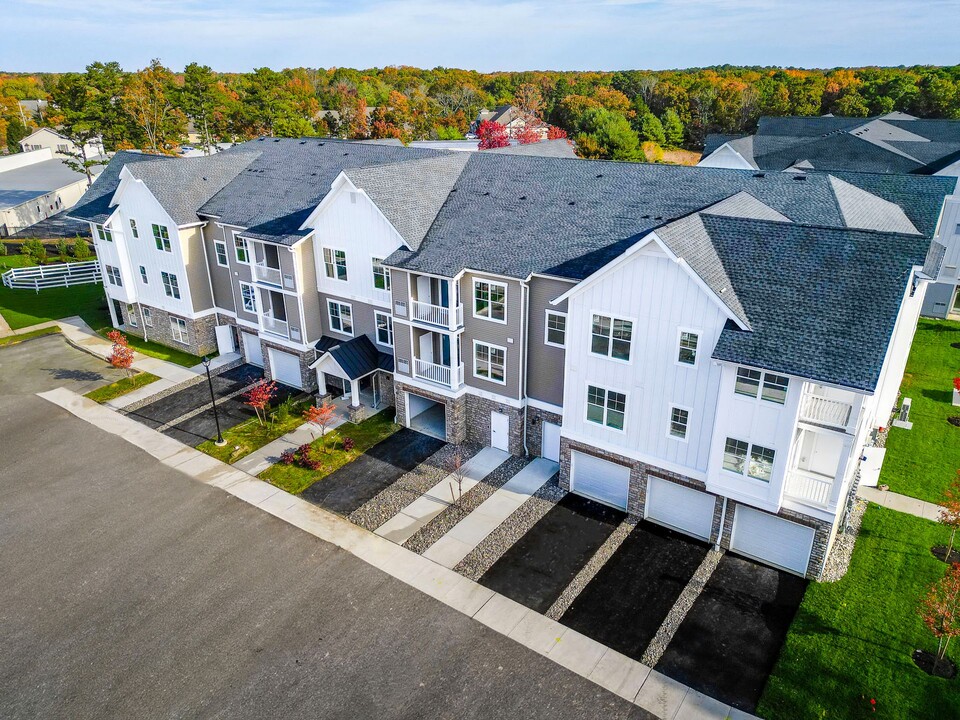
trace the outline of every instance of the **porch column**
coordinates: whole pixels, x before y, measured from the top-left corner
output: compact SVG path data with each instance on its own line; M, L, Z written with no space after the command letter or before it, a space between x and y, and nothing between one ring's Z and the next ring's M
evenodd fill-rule
M356 408L360 407L360 392L359 379L355 380L350 380L351 390L351 407Z
M318 394L321 398L327 394L326 386L325 373L317 368L316 372L318 383Z

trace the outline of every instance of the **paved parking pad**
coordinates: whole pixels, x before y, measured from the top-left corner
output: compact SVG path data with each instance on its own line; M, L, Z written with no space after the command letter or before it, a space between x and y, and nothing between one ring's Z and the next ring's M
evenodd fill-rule
M347 517L444 446L444 442L409 429L402 429L371 448L355 460L315 483L300 495L303 499Z
M481 584L540 613L545 613L584 566L625 518L626 514L577 495L567 494L493 564L479 580Z
M807 580L727 553L722 559L702 592L679 627L656 669L673 679L740 709L750 712L754 710L778 656L786 634L805 592Z
M706 544L666 528L647 522L641 522L631 533L561 617L561 623L636 660L640 660L669 612L706 555L708 548Z

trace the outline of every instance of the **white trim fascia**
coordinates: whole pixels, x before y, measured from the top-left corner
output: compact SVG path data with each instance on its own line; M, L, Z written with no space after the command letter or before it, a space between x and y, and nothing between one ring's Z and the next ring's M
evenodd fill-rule
M260 330L257 334L260 339L283 347L292 350L299 352L305 352L313 349L312 346L287 339L277 335L273 335L265 331Z
M509 307L508 303L509 287L508 283L497 280L492 280L483 276L474 275L472 279L471 294L471 315L474 319L504 325L509 325ZM492 317L492 300L488 302L488 308L491 308L491 317L484 317L476 314L476 295L477 283L485 283L490 286L495 285L503 287L504 294L503 303L504 317L501 321Z
M603 276L624 264L635 254L655 240L655 233L650 231L622 253L586 277L565 293L550 301L550 305L557 305L581 293L599 281ZM658 245L664 246L657 237ZM668 250L668 257L674 257Z
M559 406L543 401L538 400L529 396L527 399L527 403L530 407L560 415L563 416L563 407Z
M592 446L596 448L669 471L690 478L706 482L707 476L706 471L700 470L679 465L645 453L641 453L624 446L598 440L592 437L587 437L577 433L569 432L565 428L561 430L561 435L572 441Z

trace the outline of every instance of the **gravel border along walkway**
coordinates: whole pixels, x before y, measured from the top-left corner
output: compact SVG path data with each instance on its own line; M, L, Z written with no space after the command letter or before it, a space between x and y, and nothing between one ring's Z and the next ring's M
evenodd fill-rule
M124 406L118 410L124 414L130 414L149 404L206 380L205 374L198 374L197 376L171 386L149 396L128 405ZM245 363L242 359L237 359L223 365L210 374L217 376Z
M352 513L348 518L351 522L372 532L396 515L404 508L425 493L449 474L452 461L459 450L464 464L482 449L480 445L466 444L458 446L448 444L444 446L411 471L402 476L394 483Z
M492 532L454 568L456 572L476 582L496 561L549 511L566 493L557 483L558 473L516 510L498 527Z
M869 503L865 499L857 497L851 510L848 524L848 528L838 533L830 553L825 563L820 582L835 582L844 577L848 569L864 513Z
M546 613L546 617L559 621L561 617L583 590L612 556L639 522L639 518L629 517L619 525L565 589Z
M511 456L461 497L460 503L450 506L419 530L404 543L404 547L419 554L424 552L493 494L531 461L517 456Z

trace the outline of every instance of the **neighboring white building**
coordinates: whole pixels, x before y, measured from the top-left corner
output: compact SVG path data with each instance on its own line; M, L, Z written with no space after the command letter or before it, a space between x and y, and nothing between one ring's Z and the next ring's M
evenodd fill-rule
M25 152L48 149L59 157L74 158L79 149L77 145L52 129L44 127L38 129L20 141L21 148ZM85 157L89 159L106 155L101 138L95 138L84 145Z

